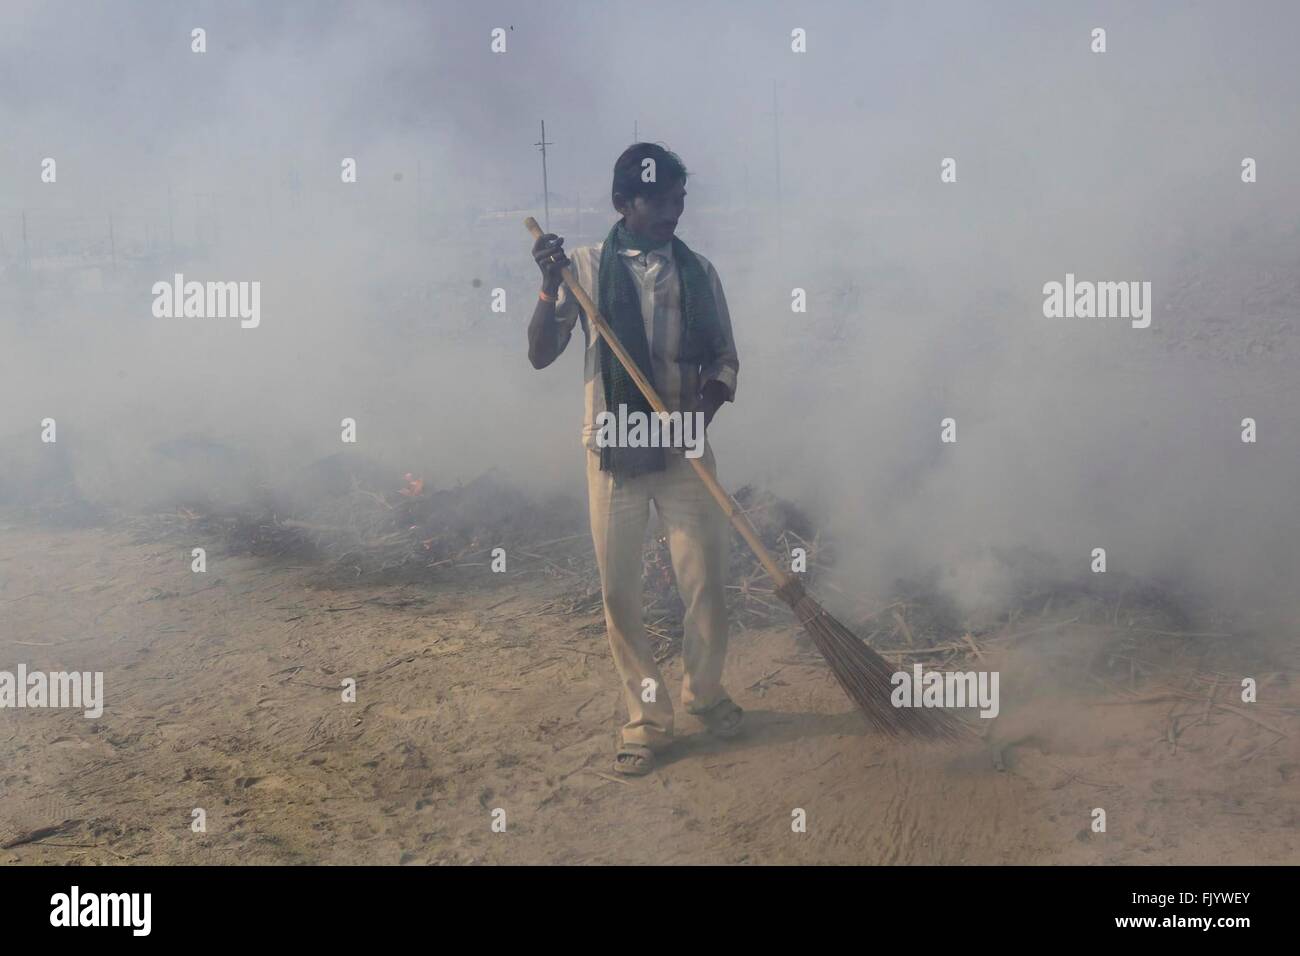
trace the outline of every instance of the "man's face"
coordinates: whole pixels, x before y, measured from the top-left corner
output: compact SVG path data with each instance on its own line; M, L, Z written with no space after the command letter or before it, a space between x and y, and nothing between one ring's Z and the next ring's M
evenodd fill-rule
M635 234L649 237L664 243L673 238L679 220L683 212L686 193L684 179L671 185L657 196L638 196L630 202L623 202L618 208L625 218L626 227Z

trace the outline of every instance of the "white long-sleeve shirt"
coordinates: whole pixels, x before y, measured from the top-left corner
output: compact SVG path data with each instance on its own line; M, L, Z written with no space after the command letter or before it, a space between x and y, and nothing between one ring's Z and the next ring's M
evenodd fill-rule
M650 351L654 386L670 412L690 413L703 410L699 391L709 381L719 381L727 388L729 400L735 399L739 363L727 305L718 274L710 262L695 252L711 283L723 345L714 362L708 368L679 359L683 325L680 298L680 284L671 242L649 251L626 249L620 250L640 293L641 309ZM586 341L584 361L585 407L582 435L585 448L598 452L596 418L606 409L598 346L599 336L594 334L574 297L561 285L557 304L558 354L567 347L575 324L581 319ZM599 297L598 273L603 243L576 248L568 254L579 282L595 302ZM671 448L672 452L682 454L682 448Z

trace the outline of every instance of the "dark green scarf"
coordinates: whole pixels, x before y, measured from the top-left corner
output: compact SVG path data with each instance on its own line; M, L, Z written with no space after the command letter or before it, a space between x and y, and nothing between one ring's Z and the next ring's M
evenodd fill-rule
M637 283L619 250L632 249L645 252L665 244L632 235L619 220L611 230L603 244L598 273L598 308L621 343L653 386L655 382ZM711 283L702 264L685 243L675 236L671 241L679 282L683 326L678 360L703 365L711 364L721 346L721 335ZM620 403L626 406L628 415L637 410L651 416L651 406L604 340L599 341L601 370L606 410L617 416ZM611 446L600 448L602 470L629 477L665 468L664 449L660 447L625 448Z

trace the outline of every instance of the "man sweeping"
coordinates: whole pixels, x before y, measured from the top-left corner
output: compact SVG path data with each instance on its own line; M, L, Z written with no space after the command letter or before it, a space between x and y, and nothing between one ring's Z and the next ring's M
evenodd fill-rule
M601 579L607 632L628 712L613 766L618 773L643 776L655 767L655 754L672 742L673 708L644 627L642 597L643 549L651 501L664 528L684 608L682 705L718 737L733 737L740 731L744 714L721 686L728 630L724 590L728 531L724 516L685 456L701 453L684 442L646 443L625 422L655 415L645 397L562 284L561 269L571 264L582 287L591 291L601 314L672 413L709 424L723 403L734 400L739 363L722 286L714 267L674 235L685 205L687 171L678 156L656 144L638 143L625 150L615 163L611 199L620 217L601 244L575 249L570 263L559 236L547 234L538 239L532 251L544 278L528 331L530 361L537 370L549 366L568 345L574 325L581 319L585 336L585 415L584 426L591 529ZM704 465L716 474L712 450L703 442Z

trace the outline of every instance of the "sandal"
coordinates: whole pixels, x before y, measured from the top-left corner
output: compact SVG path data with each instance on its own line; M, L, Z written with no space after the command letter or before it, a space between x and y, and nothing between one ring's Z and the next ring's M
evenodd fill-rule
M735 737L740 733L743 723L743 710L729 698L724 698L708 709L694 714L714 736L725 739Z
M613 769L617 773L629 776L643 776L648 774L655 768L655 755L653 750L647 746L633 743L622 743L616 752Z

